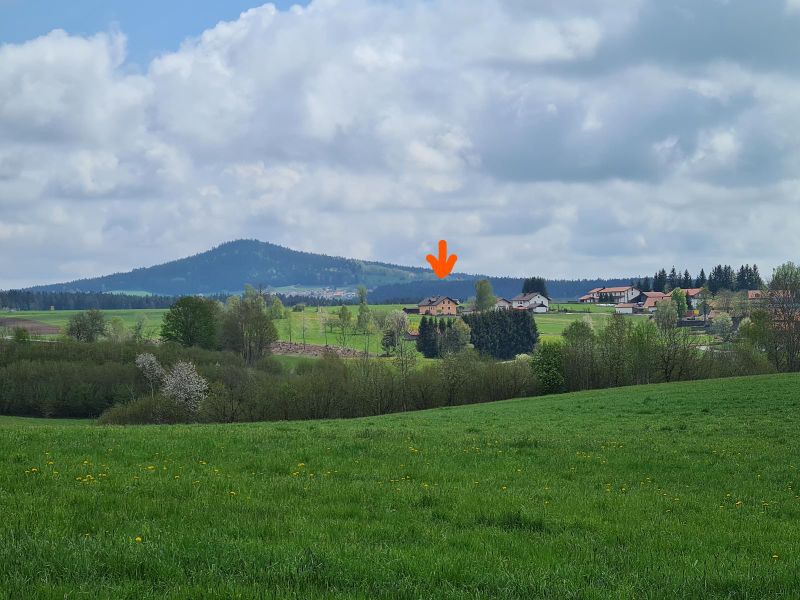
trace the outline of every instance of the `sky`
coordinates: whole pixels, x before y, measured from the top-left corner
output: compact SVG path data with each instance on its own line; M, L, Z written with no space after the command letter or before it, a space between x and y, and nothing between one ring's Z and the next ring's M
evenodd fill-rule
M260 4L240 0L155 2L0 0L0 289L58 282L145 266L199 252L231 239L255 238L313 252L421 266L441 238L460 256L456 271L557 278L645 275L672 265L695 272L719 263L758 263L764 273L784 261L800 259L800 0L590 0L568 3L558 0L313 0L306 5Z

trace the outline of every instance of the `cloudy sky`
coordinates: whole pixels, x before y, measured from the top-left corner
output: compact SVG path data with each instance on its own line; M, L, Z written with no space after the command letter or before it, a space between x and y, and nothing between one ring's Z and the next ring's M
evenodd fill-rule
M800 0L480 0L317 0L301 5L183 0L167 3L88 0L80 3L33 0L0 0L0 288L60 281L144 266L200 251L227 240L251 237L305 250L421 266L438 239L446 238L459 257L458 271L558 277L646 274L672 264L695 271L718 262L757 262L764 270L800 255Z

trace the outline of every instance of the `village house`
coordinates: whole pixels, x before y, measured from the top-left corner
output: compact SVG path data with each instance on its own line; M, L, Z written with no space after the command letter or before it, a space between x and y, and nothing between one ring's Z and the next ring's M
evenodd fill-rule
M512 302L502 297L497 297L495 305L495 310L508 310L512 308Z
M456 316L458 311L459 302L456 300L446 296L434 296L423 299L418 305L419 309L419 314L423 315L444 316Z
M671 293L661 292L642 292L640 295L629 302L622 302L615 305L615 309L618 314L651 313L655 312L658 304L663 301L671 299ZM701 296L702 288L690 288L688 289L682 289L686 297L687 301L688 316L698 316L701 306Z
M581 303L604 303L611 304L630 303L642 293L633 286L620 286L618 287L602 287L593 289L579 299Z
M529 310L535 313L546 313L549 309L550 299L547 297L539 293L529 293L527 294L520 294L514 297L511 301L512 308L518 310Z

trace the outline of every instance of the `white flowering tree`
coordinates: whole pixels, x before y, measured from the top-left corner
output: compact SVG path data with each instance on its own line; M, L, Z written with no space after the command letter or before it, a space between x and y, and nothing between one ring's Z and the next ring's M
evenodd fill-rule
M164 396L186 407L192 412L197 412L202 401L206 398L208 390L208 383L205 378L198 374L194 364L187 362L178 362L169 373L165 374L161 391Z
M160 364L157 358L152 353L143 353L136 356L135 365L142 373L149 384L151 389L151 397L155 396L155 390L161 386L166 375L164 368Z

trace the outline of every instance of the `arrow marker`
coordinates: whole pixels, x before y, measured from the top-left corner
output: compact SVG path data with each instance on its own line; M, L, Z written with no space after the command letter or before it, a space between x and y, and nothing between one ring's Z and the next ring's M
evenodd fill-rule
M444 240L440 240L438 245L439 255L438 257L431 254L427 255L426 259L430 264L435 274L442 279L448 276L451 272L457 260L457 255L453 254L448 257L447 252L447 242Z

